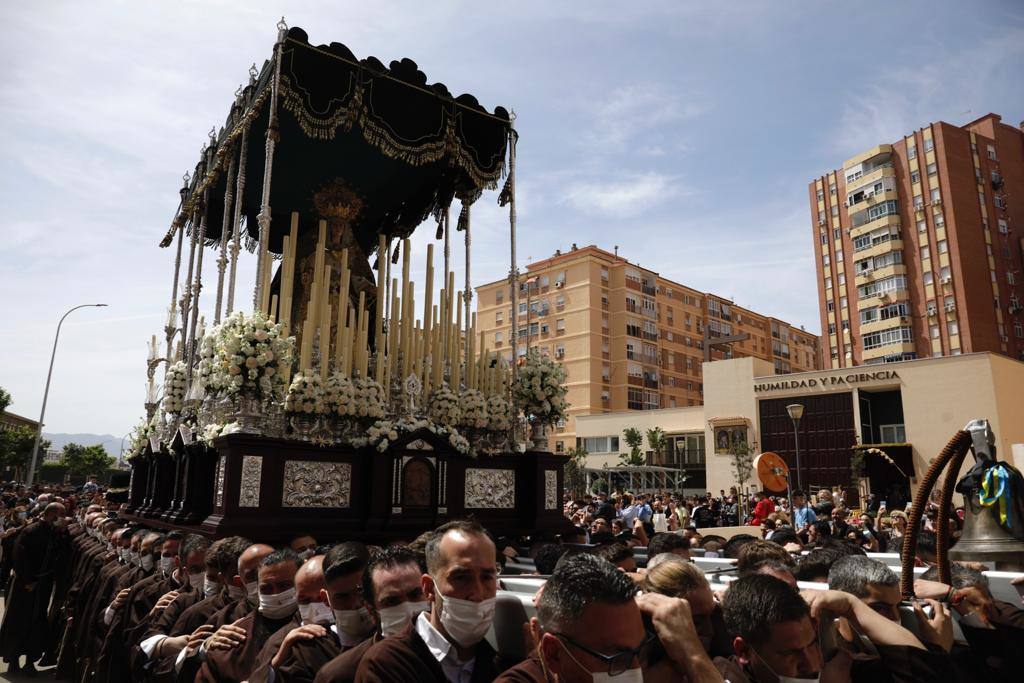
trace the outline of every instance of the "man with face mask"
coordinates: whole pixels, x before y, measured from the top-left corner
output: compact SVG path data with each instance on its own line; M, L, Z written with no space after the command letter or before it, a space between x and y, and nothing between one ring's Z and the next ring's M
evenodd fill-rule
M24 655L26 659L23 669L30 674L35 671L34 664L42 655L42 647L45 637L46 617L53 587L53 575L57 558L57 523L65 514L64 506L58 503L50 503L44 509L39 518L20 531L13 550L13 579L11 588L8 592L3 623L0 627L0 653L11 671L21 671L20 657Z
M355 678L359 663L369 649L383 638L391 637L401 633L418 614L430 609L423 593L422 578L425 568L422 557L405 546L390 546L373 555L364 573L363 588L367 604L371 606L380 625L373 635L358 645L334 658L320 669L315 678L315 683L351 683Z
M299 625L299 618L295 577L301 563L298 557L290 548L272 551L260 561L257 582L258 609L230 625L231 629L220 629L204 643L205 660L196 677L196 682L211 683L239 682L248 680L260 651L272 635L280 629Z
M174 665L177 655L194 639L197 644L213 633L214 627L206 622L223 609L237 600L229 594L228 586L238 571L238 559L252 543L243 537L234 536L214 541L205 554L205 572L201 577L190 569L189 582L197 589L180 595L156 617L134 650L133 671L142 670L147 680L173 682L178 677ZM236 594L241 595L245 592L239 588Z
M949 658L929 652L909 631L882 616L852 595L839 591L797 591L783 581L763 574L754 574L739 579L728 586L723 607L726 625L735 636L733 642L735 656L729 659L717 658L715 662L724 677L733 683L793 683L797 681L837 680L878 681L948 680L951 667L934 666L936 661ZM881 658L881 666L862 667L855 663L845 649L840 649L828 662L824 661L819 634L831 635L835 616L844 618L876 648Z
M421 580L425 597L431 602L431 612L418 614L401 633L381 641L368 650L357 670L356 681L429 681L461 683L468 681L492 681L496 674L493 649L484 639L493 619L497 586L496 546L477 521L459 520L442 525L427 541L425 551L427 570Z
M314 556L317 546L317 541L313 536L304 532L294 536L289 540L287 545L304 561Z
M311 681L320 667L338 653L338 647L330 629L335 619L329 605L323 602L323 594L327 586L324 574L324 555L315 555L303 563L295 577L295 583L300 621L300 627L280 629L269 638L259 654L248 683L258 683L290 681ZM304 647L310 643L314 647Z

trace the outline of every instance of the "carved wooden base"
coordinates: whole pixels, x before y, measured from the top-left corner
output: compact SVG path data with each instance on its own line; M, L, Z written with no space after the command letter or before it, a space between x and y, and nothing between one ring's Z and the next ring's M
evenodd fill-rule
M445 440L426 430L402 437L383 454L371 448L319 447L308 443L240 434L229 435L216 440L216 450L190 449L186 466L178 468L181 510L167 519L155 520L136 514L140 521L165 528L179 528L217 537L241 535L254 540L281 541L300 532L312 533L319 541L362 540L377 542L412 538L450 519L473 516L498 537L565 532L571 526L562 513L564 457L538 451L471 458L455 453ZM162 489L158 485L155 499L160 501Z

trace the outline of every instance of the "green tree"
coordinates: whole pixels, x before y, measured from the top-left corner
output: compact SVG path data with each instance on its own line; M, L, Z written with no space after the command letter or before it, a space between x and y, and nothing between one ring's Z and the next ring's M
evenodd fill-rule
M11 404L12 400L10 393L0 386L0 416L4 413L7 407Z
M623 430L623 436L626 443L630 449L629 453L624 453L620 455L620 462L626 466L641 466L647 464L641 449L643 442L643 434L638 428L631 427Z
M753 473L753 458L754 448L742 441L735 441L730 445L729 452L732 459L733 472L739 493L739 500L741 511L741 519L746 519L746 497L744 493L744 485L750 480Z
M27 427L20 427L10 430L0 430L0 468L14 471L14 479L20 480L24 478L24 474L29 465L36 435L36 431ZM39 452L44 453L50 446L51 442L47 440L40 440Z
M666 435L663 429L659 427L655 427L647 430L646 435L649 448L653 454L653 462L658 465L662 464L665 449L668 443Z
M68 468L68 472L72 474L99 474L113 466L114 458L110 457L102 445L84 446L70 442L64 447L61 461L62 465Z
M588 453L585 448L572 448L567 453L568 458L565 464L564 471L564 489L574 498L579 498L585 493L586 487L585 465Z

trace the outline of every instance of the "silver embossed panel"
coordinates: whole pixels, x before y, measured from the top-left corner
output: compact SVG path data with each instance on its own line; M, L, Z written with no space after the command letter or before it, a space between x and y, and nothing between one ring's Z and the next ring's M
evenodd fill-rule
M215 506L220 509L223 505L224 501L225 461L225 456L220 456L217 463L216 472Z
M558 510L557 484L557 472L554 470L545 470L545 510Z
M515 502L515 471L510 469L496 469L468 468L465 473L465 507L480 509L513 509Z
M243 508L252 508L259 507L260 497L262 463L263 457L247 455L242 457L241 478L238 507Z
M284 467L284 480L282 494L282 507L295 508L350 508L351 476L351 464L316 461L286 461Z

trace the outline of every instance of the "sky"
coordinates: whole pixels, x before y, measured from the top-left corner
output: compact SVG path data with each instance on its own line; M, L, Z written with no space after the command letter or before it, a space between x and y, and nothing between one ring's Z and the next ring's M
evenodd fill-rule
M519 267L575 244L595 244L687 285L734 299L737 304L820 332L807 184L846 159L939 119L960 125L991 111L1013 126L1024 117L1024 5L1015 0L864 2L805 1L545 2L282 2L204 0L171 2L22 2L7 7L0 90L0 281L5 321L0 327L0 384L14 396L9 411L38 418L57 321L68 308L85 302L110 305L74 311L62 327L45 421L47 431L126 434L144 413L146 345L152 333L160 336L170 298L174 253L157 247L175 212L182 173L193 168L211 125L221 124L250 64L270 57L279 17L306 30L312 43L344 42L359 57L415 60L431 82L442 81L454 93L470 92L488 107L514 108L521 137L517 166ZM504 278L509 268L507 210L497 207L495 191L473 206L473 285ZM250 296L255 258L247 254L239 267L238 301ZM416 232L414 259L433 237L432 224ZM207 279L202 309L210 320L215 279ZM452 261L461 273L461 248ZM420 256L413 276L425 270Z

